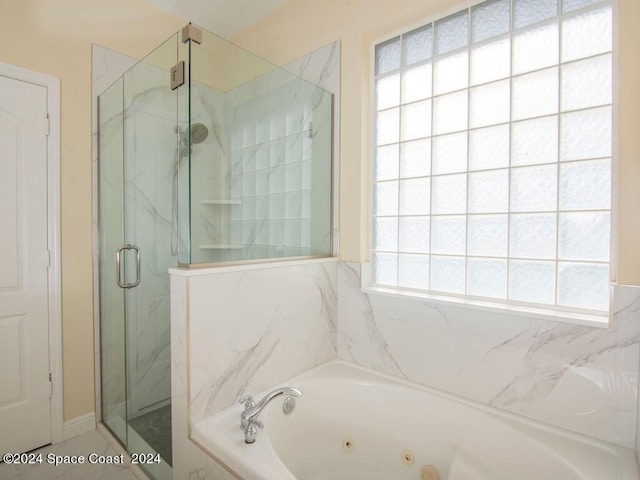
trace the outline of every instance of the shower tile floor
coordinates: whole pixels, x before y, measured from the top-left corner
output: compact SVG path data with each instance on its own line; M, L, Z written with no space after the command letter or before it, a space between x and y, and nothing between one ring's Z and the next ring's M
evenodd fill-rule
M88 463L72 465L61 465L57 466L46 463L45 457L51 453L61 456L82 455L86 458L92 453L107 456L114 456L118 454L97 429L54 445L50 445L35 451L37 453L42 453L43 463L31 465L8 465L0 462L0 480L51 480L55 479L66 480L137 480L136 476L130 471L126 465L101 465Z
M172 464L172 444L171 421L171 405L167 405L130 420L129 424L151 448L158 452L164 461L171 466Z

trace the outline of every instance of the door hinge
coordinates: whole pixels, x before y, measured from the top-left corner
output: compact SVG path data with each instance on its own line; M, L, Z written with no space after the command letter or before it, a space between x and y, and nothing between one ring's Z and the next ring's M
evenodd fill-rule
M48 136L50 135L50 117L48 113L47 112L45 119L45 135Z
M185 62L180 60L175 66L171 68L170 73L170 87L172 91L176 89L185 83Z
M53 395L53 387L52 378L52 374L50 371L49 375L50 391L50 397L54 396Z

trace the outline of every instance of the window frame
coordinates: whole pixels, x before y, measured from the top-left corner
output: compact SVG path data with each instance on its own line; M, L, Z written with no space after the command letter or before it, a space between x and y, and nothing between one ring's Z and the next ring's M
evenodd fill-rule
M375 221L374 209L376 180L375 174L376 130L376 46L429 24L435 25L435 22L485 2L487 0L473 0L465 2L461 2L410 23L397 26L386 33L371 40L369 47L368 84L368 104L366 110L368 114L367 149L366 149L368 173L367 178L367 262L362 264L361 279L361 290L366 293L388 296L449 306L470 308L499 313L604 328L608 326L613 317L612 305L617 273L618 243L618 217L617 212L619 172L619 128L618 124L619 84L619 9L618 0L605 0L597 4L610 6L612 17L612 39L611 62L612 76L611 121L611 195L609 253L609 311L601 313L583 309L558 305L548 305L501 299L494 299L464 294L420 290L408 288L379 285L373 282L374 225ZM510 27L508 35L511 39L512 46L514 30ZM555 114L559 118L563 111L560 110ZM510 71L509 82L515 76ZM508 125L512 125L515 121L510 118ZM561 68L562 62L555 67ZM464 259L469 258L465 252ZM555 263L559 261L556 254ZM399 108L404 104L400 101ZM466 211L465 218L470 214ZM468 84L467 89L473 88ZM398 145L403 142L400 138ZM469 174L468 168L464 173ZM430 99L434 97L432 92ZM557 281L555 287L557 293Z

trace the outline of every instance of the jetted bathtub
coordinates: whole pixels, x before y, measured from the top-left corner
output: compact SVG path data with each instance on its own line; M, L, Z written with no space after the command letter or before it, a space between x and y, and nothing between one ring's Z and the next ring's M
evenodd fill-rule
M242 405L235 405L194 425L191 438L212 457L245 480L457 480L635 480L639 478L635 457L632 451L473 403L341 361L333 361L281 384L299 389L303 392L289 416L283 413L283 396L271 402L260 416L265 428L259 430L254 444L246 444L239 424ZM256 401L262 397L254 394Z

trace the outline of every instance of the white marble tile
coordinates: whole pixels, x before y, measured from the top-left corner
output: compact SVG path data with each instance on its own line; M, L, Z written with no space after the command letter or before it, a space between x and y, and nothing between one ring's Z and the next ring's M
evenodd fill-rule
M432 304L422 300L360 293L359 264L341 264L339 273L338 356L366 366L390 373L476 401L628 447L635 445L640 317L640 288L615 287L614 318L609 328L596 328L541 320L503 313L499 314L459 307Z
M280 381L334 358L336 354L336 299L337 261L242 272L231 272L189 278L190 407L192 424L234 403L243 394L261 391Z

